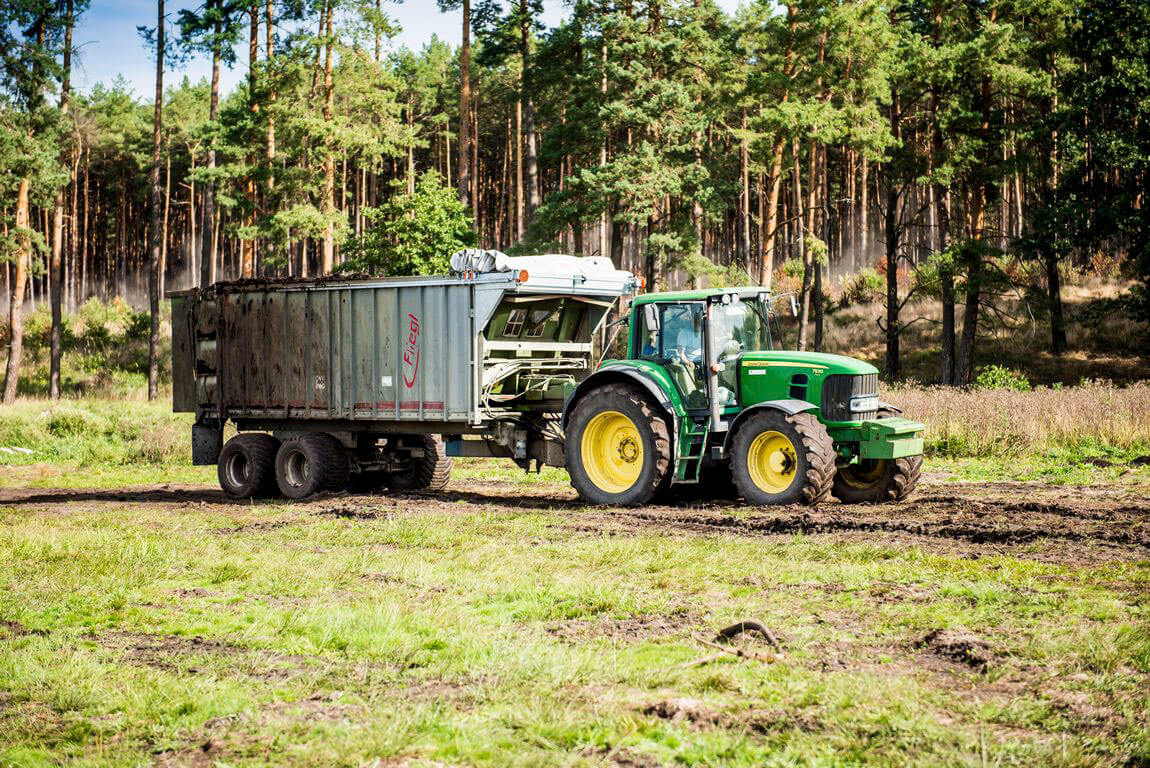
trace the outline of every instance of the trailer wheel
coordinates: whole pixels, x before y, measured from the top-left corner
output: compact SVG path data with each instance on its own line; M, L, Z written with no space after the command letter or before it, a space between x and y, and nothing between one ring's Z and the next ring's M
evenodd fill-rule
M810 413L787 414L773 409L751 415L738 429L732 441L731 464L734 481L746 501L755 505L818 504L830 494L835 472L835 453L832 441L824 426Z
M402 491L439 491L445 488L450 480L454 460L446 455L445 448L441 437L432 435L414 435L403 437L404 441L422 448L423 453L422 457L412 457L410 469L389 473L387 482L392 488Z
M221 488L231 498L242 499L269 496L276 492L276 455L281 442L271 435L260 433L246 433L232 437L221 449L218 460L218 477Z
M275 463L277 484L282 494L292 499L302 499L319 492L343 490L347 487L350 473L350 464L346 450L334 436L325 433L313 432L299 435L284 441L277 452Z
M593 504L636 505L648 503L670 481L671 445L667 423L643 396L631 387L621 384L608 384L585 395L577 404L570 418L565 445L568 470L572 485L583 500Z

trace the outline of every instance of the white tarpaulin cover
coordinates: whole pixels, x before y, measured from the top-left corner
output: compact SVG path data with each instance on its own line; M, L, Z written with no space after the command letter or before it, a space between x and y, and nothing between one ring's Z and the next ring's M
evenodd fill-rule
M527 270L529 274L564 276L605 276L618 272L609 258L601 257L580 257L569 255L554 254L512 257L496 250L466 249L454 253L451 257L451 270L456 273L471 271L478 272L503 272Z

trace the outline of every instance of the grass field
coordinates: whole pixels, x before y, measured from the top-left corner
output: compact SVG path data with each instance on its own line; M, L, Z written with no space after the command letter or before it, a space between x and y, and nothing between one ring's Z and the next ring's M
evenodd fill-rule
M0 447L27 447L35 453L0 453L0 492L0 765L171 766L716 765L1145 765L1150 763L1150 479L1138 439L1119 445L1098 432L1093 464L1053 433L1027 444L1022 456L936 456L915 499L891 507L748 508L733 502L690 501L638 510L596 510L577 505L561 471L525 477L507 463L461 462L449 492L437 495L334 496L305 503L232 503L214 488L214 470L186 465L186 422L146 403L50 406L33 400L0 415ZM752 656L743 659L707 644L723 626L753 618L777 635L779 649L749 634L729 645Z

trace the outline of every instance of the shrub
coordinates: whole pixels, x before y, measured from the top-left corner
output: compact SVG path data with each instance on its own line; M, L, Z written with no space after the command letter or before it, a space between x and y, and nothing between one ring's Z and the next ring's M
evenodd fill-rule
M1019 391L1030 391L1032 387L1026 375L1020 371L993 364L986 367L979 373L974 382L975 389L1007 389Z
M867 267L848 277L844 283L840 300L840 306L845 307L860 304L869 304L881 300L885 293L885 279L875 269Z
M73 406L63 405L42 413L47 431L55 437L82 436L91 436L103 432L106 426L105 422L95 415L85 410Z
M419 177L413 193L407 194L401 179L394 182L395 193L379 207L364 210L370 227L362 236L351 241L344 250L347 259L340 269L351 272L362 271L374 274L399 275L436 274L446 272L451 253L474 244L475 238L469 215L462 205L454 188L446 185L442 177L434 171L428 171Z
M783 265L782 270L784 275L789 278L801 280L804 270L804 266L802 261L798 259L787 259Z

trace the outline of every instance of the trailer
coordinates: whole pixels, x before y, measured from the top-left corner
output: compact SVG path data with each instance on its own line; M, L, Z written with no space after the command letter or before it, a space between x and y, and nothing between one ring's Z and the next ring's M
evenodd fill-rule
M196 414L191 436L195 464L218 464L220 484L229 495L242 498L281 492L292 499L350 486L433 490L447 484L453 456L507 457L523 467L566 464L558 423L566 399L593 369L592 341L616 301L637 291L637 277L614 268L607 259L554 255L514 259L494 252L468 251L454 255L452 274L437 277L349 278L332 277L310 280L247 280L170 293L173 322L173 410ZM230 422L240 434L223 444L224 425Z

